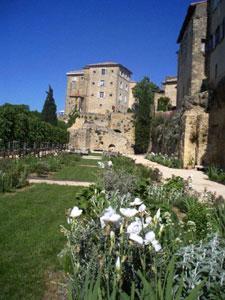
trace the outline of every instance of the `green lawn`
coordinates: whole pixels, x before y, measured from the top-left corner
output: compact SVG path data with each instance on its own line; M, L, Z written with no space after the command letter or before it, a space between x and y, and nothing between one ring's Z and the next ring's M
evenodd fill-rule
M32 186L23 191L20 191L14 194L0 194L0 295L0 299L4 300L21 299L41 299L44 289L44 273L49 270L59 270L60 266L56 256L61 250L65 241L64 237L59 229L60 223L66 225L65 210L75 205L75 194L82 189L78 187L53 186L41 184Z
M89 182L96 182L97 179L101 172L99 168L97 166L97 161L89 159L81 159L81 160L69 166L64 166L58 171L54 174L52 176L53 179L66 180L86 181Z

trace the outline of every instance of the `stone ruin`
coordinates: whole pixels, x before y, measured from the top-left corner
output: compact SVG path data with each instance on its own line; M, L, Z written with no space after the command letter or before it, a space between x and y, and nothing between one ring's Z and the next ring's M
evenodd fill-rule
M122 154L134 154L134 149L133 149L135 140L134 129L133 114L129 113L125 114L121 113L97 114L85 113L87 114L82 114L78 117L73 125L69 128L70 138L69 144L71 148L75 150L86 151L107 151L118 152Z

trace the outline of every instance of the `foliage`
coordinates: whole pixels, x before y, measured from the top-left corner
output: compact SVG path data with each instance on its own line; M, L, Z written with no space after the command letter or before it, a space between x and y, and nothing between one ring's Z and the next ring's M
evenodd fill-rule
M53 95L53 90L51 86L49 84L49 88L47 94L47 95L42 111L42 117L44 121L51 124L52 125L57 125L57 112L56 114L57 109Z
M170 102L170 98L166 97L160 97L158 100L157 111L163 111L163 112L171 110L171 106L172 107Z
M180 249L177 254L177 258L176 271L178 275L181 273L183 274L183 278L185 291L180 299L184 299L184 296L194 287L192 286L196 286L201 282L205 282L204 287L204 293L199 299L221 299L221 300L225 298L225 251L224 253L225 246L224 239L222 239L218 236L214 234L209 241L204 243L202 242L196 245L191 245Z
M68 142L68 135L67 130L54 126L42 121L38 116L36 112L31 112L28 108L21 105L16 105L7 104L0 106L0 135L1 147L7 149L9 142L17 141L22 148L25 142L27 146L32 146L35 144L37 146L44 142L64 144Z
M75 109L69 114L69 118L68 121L67 126L70 127L74 124L76 120L79 116L79 112Z
M157 113L152 120L151 133L151 148L150 150L156 153L168 153L166 154L171 155L173 154L178 155L179 143L180 143L182 126L181 125L182 120L181 116L181 112L171 112L171 115L166 116L165 114L161 113Z
M134 87L133 92L135 99L134 121L135 125L135 149L136 153L146 153L148 149L150 138L150 130L152 115L151 117L152 112L151 112L155 90L158 89L156 85L150 81L148 77L143 77L145 78L141 81Z
M155 154L153 152L149 154L145 157L149 160L161 164L170 168L181 168L181 162L177 157L173 155L169 156L166 153L165 155L160 153Z
M214 166L209 166L207 170L207 174L210 180L211 180L225 184L225 171Z

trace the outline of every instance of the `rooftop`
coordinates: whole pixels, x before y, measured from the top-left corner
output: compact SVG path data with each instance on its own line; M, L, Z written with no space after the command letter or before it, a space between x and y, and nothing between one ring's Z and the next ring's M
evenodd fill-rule
M66 75L83 75L84 73L84 71L82 70L75 70L73 71L67 72Z
M182 39L186 29L191 19L191 18L193 15L197 6L205 3L207 6L207 2L208 1L205 0L196 2L190 4L184 21L177 40L178 45L180 43Z
M132 72L127 68L121 64L116 62L110 61L105 61L107 62L102 62L93 64L89 64L84 67L86 69L88 69L94 67L108 67L112 66L113 67L117 66L124 69L130 74L132 74Z

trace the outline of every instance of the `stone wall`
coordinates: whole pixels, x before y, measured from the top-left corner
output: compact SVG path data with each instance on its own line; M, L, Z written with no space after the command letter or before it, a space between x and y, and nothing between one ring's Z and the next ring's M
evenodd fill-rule
M208 103L208 92L203 93L197 94L191 97L186 97L185 101L186 105L184 108L182 115L182 127L181 131L182 133L180 143L180 158L185 168L190 167L194 167L197 165L207 165L207 160L206 156L208 141L208 132L209 114L205 111Z
M134 137L134 132L133 115L131 114L113 113L108 115L94 114L84 114L76 120L75 124L69 129L70 135L70 146L78 150L83 150L114 151L119 152L125 154L129 154L133 153Z

